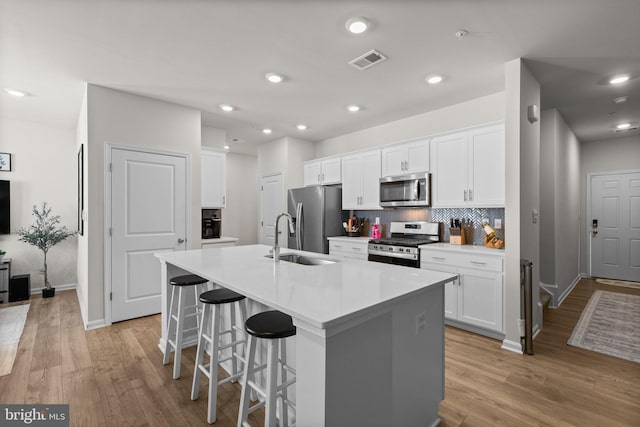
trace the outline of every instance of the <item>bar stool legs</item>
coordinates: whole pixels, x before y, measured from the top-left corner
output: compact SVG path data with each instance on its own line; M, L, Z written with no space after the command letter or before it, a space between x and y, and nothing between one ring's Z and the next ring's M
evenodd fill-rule
M199 333L191 395L191 400L196 400L199 395L199 387L202 372L209 378L208 393L208 420L210 424L215 422L216 417L217 387L227 382L236 382L242 375L242 370L238 370L238 359L244 364L245 360L239 351L239 346L246 343L246 339L238 339L237 331L243 332L241 326L246 320L246 309L244 296L225 289L219 289L203 293L200 297L200 301L204 303ZM229 304L231 313L231 324L229 330L221 331L221 308L223 304ZM232 367L232 372L230 376L218 381L218 365L226 361L231 361ZM206 344L210 345L210 355L208 364L203 363ZM221 336L230 334L230 343L221 345ZM224 350L230 348L231 356L220 360L220 356ZM238 305L239 313L236 313L236 304ZM236 314L240 315L239 322Z

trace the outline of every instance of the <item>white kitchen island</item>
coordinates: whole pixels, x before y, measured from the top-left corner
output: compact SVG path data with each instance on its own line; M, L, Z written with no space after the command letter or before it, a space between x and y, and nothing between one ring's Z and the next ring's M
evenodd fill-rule
M438 404L444 397L444 284L455 279L453 274L357 260L345 260L325 265L301 265L283 261L276 263L265 256L271 248L261 244L226 248L159 253L162 275L162 343L166 339L167 297L169 277L182 270L199 275L262 304L290 315L297 329L295 340L297 377L296 390L296 418L298 426L430 426L439 424ZM283 249L282 253L293 252L315 257L331 258L325 255Z

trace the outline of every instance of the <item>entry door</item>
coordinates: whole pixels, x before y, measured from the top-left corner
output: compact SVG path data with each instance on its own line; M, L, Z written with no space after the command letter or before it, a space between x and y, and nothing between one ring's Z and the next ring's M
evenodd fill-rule
M273 246L275 242L275 223L277 215L284 212L283 177L281 173L261 177L261 204L262 208L261 229L261 242L266 245ZM279 244L286 247L287 243L286 234L284 239L279 239Z
M186 250L186 161L185 157L113 148L112 153L111 194L111 216L112 224L111 261L112 323L161 312L161 288L160 263L153 253Z
M591 216L589 226L591 230L591 276L621 280L640 281L640 172L591 176Z

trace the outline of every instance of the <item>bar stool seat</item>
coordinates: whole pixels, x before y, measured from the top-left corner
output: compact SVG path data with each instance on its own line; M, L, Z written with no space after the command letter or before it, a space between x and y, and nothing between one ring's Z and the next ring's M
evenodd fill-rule
M247 421L248 415L265 405L265 427L275 427L277 422L277 399L280 398L282 402L279 425L286 427L288 423L288 413L289 407L295 411L295 405L288 399L287 388L296 382L295 370L286 364L286 351L285 338L296 335L296 328L293 324L291 316L285 314L279 311L274 310L257 314L249 318L245 323L245 329L249 335L247 352L243 378L238 420L238 427L249 426ZM256 348L258 339L267 339L267 363L257 367L255 360ZM255 373L266 368L266 385L264 389L255 382ZM255 390L260 397L264 398L263 402L249 406L251 390ZM277 385L278 367L280 365L281 384ZM287 377L292 374L292 378Z
M209 290L201 294L198 300L204 304L199 330L195 364L191 395L192 400L198 399L201 374L203 373L209 378L208 397L208 412L207 419L209 424L214 423L216 419L217 387L228 382L234 382L242 376L243 370L239 365L238 361L245 363L244 354L239 351L239 346L246 343L245 335L242 326L246 320L245 296L225 288ZM229 330L221 331L221 306L228 305L230 309L231 324ZM231 375L218 382L218 364L231 360ZM209 344L210 348L209 363L203 364L205 348ZM221 345L221 337L230 333L230 342ZM231 357L221 358L224 350L231 347ZM242 333L242 339L238 339L236 332ZM236 316L236 307L239 311L240 321ZM209 332L207 335L207 325L209 325Z
M207 279L201 277L193 274L172 277L168 283L172 286L170 303L167 322L167 334L164 351L163 364L168 364L170 360L171 349L174 351L173 379L178 379L180 375L183 335L185 331L184 324L185 317L196 317L196 330L199 326L199 317L200 311L198 301L201 286L210 283ZM185 306L185 295L182 291L190 286L194 286L194 305ZM184 313L188 309L193 312ZM176 297L176 288L178 292ZM173 305L177 305L176 309Z

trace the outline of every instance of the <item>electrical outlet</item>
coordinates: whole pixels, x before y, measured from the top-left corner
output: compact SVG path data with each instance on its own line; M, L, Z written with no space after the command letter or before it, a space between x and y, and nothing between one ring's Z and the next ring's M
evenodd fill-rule
M482 224L483 226L487 224L490 224L490 220L487 218L483 218L482 220Z
M425 330L427 325L427 315L426 311L424 311L417 314L416 317L415 335L417 335Z
M497 229L501 229L502 227L502 223L501 219L494 219L494 228Z

